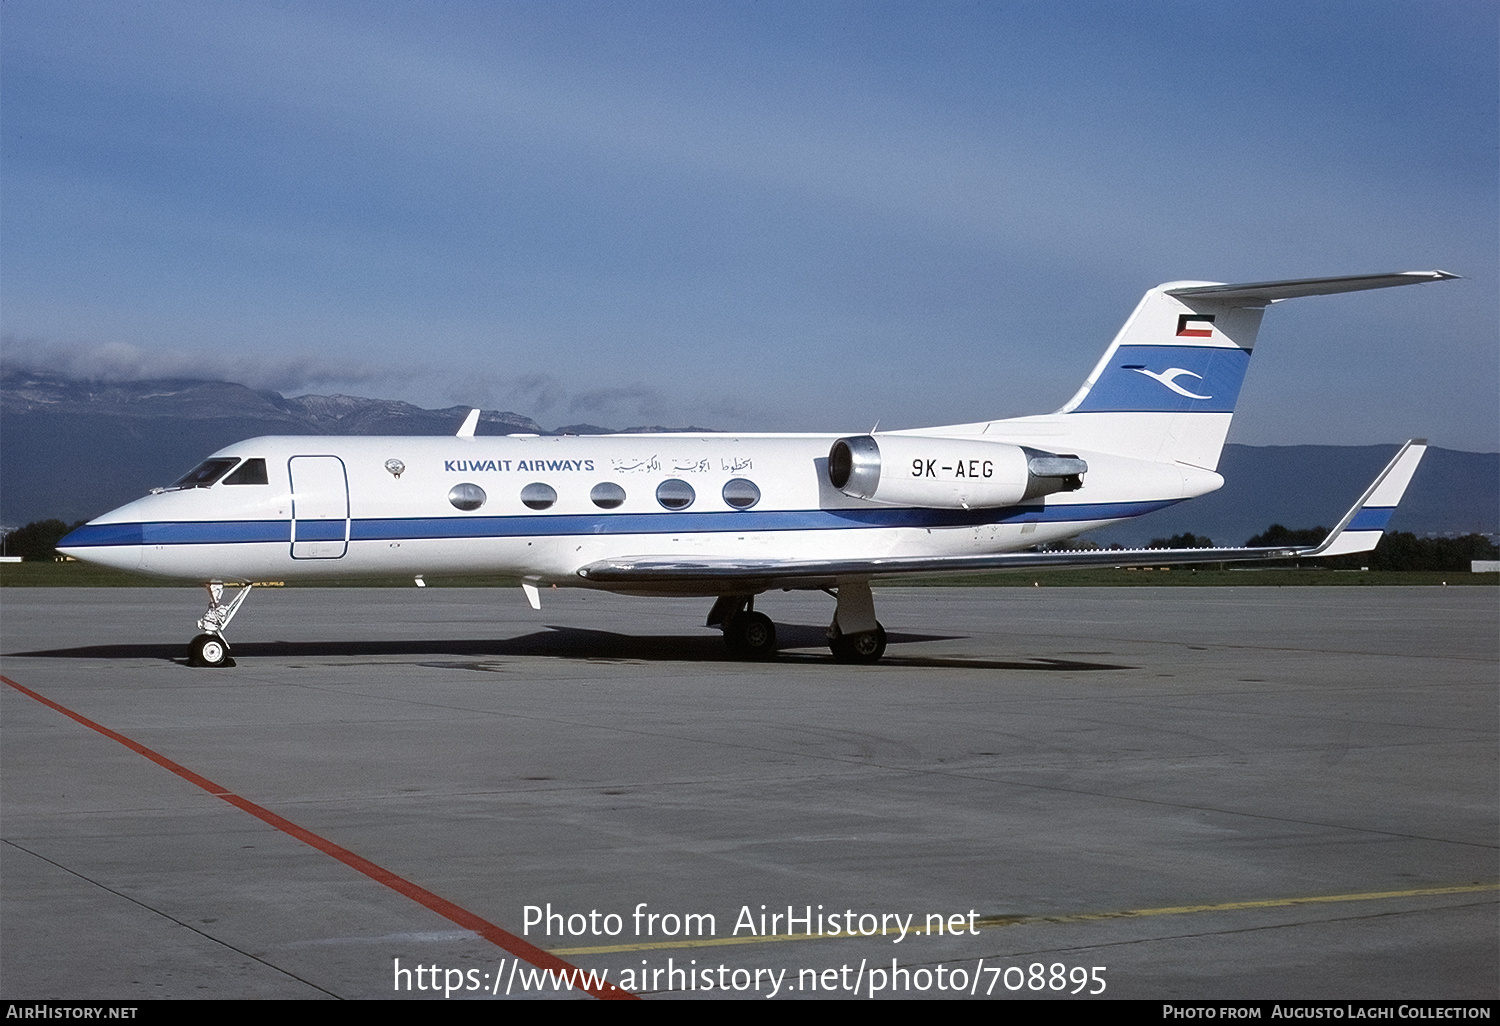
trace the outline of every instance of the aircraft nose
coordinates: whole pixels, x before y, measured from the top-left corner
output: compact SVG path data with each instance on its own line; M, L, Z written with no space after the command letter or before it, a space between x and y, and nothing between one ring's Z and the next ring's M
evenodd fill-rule
M143 548L142 524L136 523L108 524L94 521L79 527L62 538L56 547L58 552L76 559L119 569L136 570L141 567Z

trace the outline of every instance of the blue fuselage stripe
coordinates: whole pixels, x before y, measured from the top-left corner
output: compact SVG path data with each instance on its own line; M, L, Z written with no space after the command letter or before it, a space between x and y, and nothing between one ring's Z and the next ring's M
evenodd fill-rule
M896 507L822 510L526 515L490 517L440 517L355 519L349 524L351 541L390 541L438 539L750 532L898 528L944 528L1012 524L1084 522L1134 517L1172 505L1179 500L1155 500L1135 502L1009 507L995 510L951 510ZM60 541L58 548L284 542L291 541L291 521L253 521L160 522L84 525ZM297 522L298 541L313 522L333 540L342 540L344 521Z
M318 541L344 541L346 520L297 521L295 527L295 540L299 542Z

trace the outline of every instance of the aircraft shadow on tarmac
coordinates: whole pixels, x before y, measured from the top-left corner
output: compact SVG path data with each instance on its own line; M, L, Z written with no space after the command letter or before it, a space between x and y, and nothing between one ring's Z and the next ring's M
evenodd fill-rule
M681 661L713 663L740 662L727 651L721 638L713 634L636 636L574 627L550 626L545 630L511 638L473 639L411 639L378 641L242 642L232 645L235 658L417 657L429 665L482 670L489 668L479 662L430 662L433 656L485 657L525 656L591 660ZM1123 665L1043 657L1003 660L948 656L907 655L888 650L880 666L1074 671L1132 669ZM186 644L114 644L7 653L12 657L159 660L186 664ZM770 662L831 662L825 627L777 624L779 651ZM959 639L964 636L892 633L887 636L889 646Z

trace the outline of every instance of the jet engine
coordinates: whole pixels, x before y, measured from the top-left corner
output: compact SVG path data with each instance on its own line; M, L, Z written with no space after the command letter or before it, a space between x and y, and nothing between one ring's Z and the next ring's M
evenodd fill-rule
M1088 463L1074 455L1060 455L1012 444L972 439L955 439L921 435L883 435L878 441L871 435L840 438L832 444L828 459L829 483L848 496L887 504L933 508L993 508L1012 505L1053 493L1080 489Z

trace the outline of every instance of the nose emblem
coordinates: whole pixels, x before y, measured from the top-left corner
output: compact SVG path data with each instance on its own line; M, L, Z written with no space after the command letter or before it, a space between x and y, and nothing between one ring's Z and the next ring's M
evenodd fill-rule
M387 460L384 465L387 470L398 480L404 470L404 463L398 459L393 458Z

